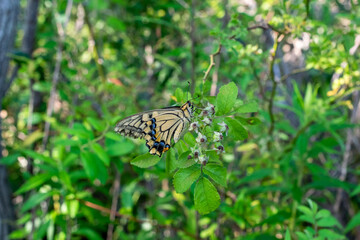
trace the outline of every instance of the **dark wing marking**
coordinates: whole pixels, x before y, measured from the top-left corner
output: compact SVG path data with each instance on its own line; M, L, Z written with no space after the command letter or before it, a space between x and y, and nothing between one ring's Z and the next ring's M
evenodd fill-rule
M115 131L125 136L136 138L144 138L146 141L146 145L149 149L150 154L161 156L165 152L171 148L171 138L176 143L179 139L186 125L189 123L192 116L190 109L189 102L180 107L171 107L144 112L130 116L117 123Z

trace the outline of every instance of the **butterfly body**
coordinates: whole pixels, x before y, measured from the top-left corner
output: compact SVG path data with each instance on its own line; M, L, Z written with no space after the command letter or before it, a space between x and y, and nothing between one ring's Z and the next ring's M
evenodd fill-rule
M149 149L149 154L160 156L171 148L171 140L173 139L175 143L179 140L183 131L191 121L193 110L192 104L189 101L180 107L171 107L143 112L125 118L117 123L115 130L117 133L134 138L144 138L146 141L146 145Z

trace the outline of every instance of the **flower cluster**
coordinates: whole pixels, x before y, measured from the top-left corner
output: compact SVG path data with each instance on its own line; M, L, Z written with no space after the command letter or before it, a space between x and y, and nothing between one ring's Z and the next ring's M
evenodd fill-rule
M193 131L197 135L196 140L196 145L191 148L191 153L188 157L188 159L194 159L198 164L206 165L209 160L209 156L206 155L206 150L210 149L215 150L219 154L224 153L224 148L221 143L224 138L224 135L227 135L229 129L227 125L223 122L217 124L217 127L213 122L215 115L215 107L211 104L207 102L207 106L198 114L194 118L195 120L191 123L189 127L189 131ZM213 131L213 129L220 129L217 131Z

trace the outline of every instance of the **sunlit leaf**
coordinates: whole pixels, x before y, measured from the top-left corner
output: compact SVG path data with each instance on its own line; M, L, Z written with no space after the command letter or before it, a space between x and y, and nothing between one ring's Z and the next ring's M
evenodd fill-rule
M110 162L110 159L108 155L104 149L101 145L97 143L93 143L91 146L93 150L97 155L104 163L107 166L109 166Z
M248 138L248 133L246 129L240 124L240 122L234 119L228 117L224 119L226 123L229 127L229 135L233 137L236 140L244 140Z
M39 186L43 184L47 181L52 177L52 175L48 173L43 173L34 176L27 180L16 192L17 195L28 191L34 189Z
M191 151L185 151L187 152L183 152L180 156L177 162L176 161L177 167L182 168L187 168L195 164L195 161L193 156L192 155L190 159L189 157L191 153Z
M355 216L354 215L346 226L345 228L345 232L348 232L356 227L360 225L360 212L358 212Z
M160 157L156 155L152 155L148 153L141 155L131 160L130 163L135 166L142 168L147 168L153 166L158 163L161 159Z
M219 194L214 186L207 178L201 177L198 181L195 187L194 194L195 209L201 214L206 214L211 212L218 208L220 204L220 198Z
M216 115L219 116L225 115L226 113L230 112L234 105L238 94L238 89L235 83L231 82L230 83L221 87L217 96L216 102L216 106L215 111L216 109Z
M174 187L177 193L182 193L189 189L192 184L198 179L201 173L201 171L199 165L194 165L188 168L180 169L175 173L173 181Z
M255 100L251 100L245 103L242 104L244 105L237 106L237 107L235 111L239 113L247 113L258 112L258 104Z
M210 163L206 165L203 170L205 174L206 174L212 178L215 182L223 186L223 187L227 187L226 178L226 168L222 166L217 164Z
M29 210L33 208L54 194L54 192L50 191L52 192L40 193L36 193L34 194L28 199L26 201L22 206L21 208L21 212L24 212Z

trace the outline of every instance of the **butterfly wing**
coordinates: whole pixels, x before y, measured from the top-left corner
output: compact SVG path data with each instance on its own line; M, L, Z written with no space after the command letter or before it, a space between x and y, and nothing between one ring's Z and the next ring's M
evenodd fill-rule
M144 138L146 141L146 145L149 149L150 154L161 156L165 152L169 150L171 146L171 138L176 143L179 139L183 131L190 122L192 116L191 105L189 102L180 107L172 107L139 113L128 117L118 122L115 131L125 136L136 138Z

